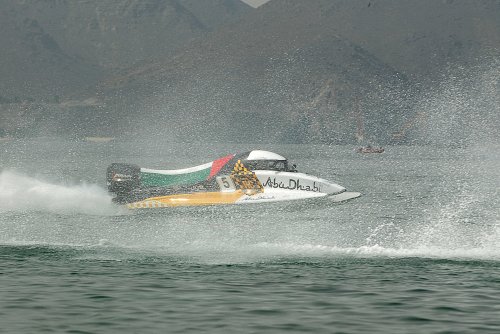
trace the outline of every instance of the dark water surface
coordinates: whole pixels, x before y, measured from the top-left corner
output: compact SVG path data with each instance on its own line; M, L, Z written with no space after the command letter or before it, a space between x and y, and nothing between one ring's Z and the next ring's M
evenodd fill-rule
M385 154L359 155L349 146L182 145L123 142L95 143L41 140L0 142L0 332L13 333L65 332L72 333L124 332L137 333L181 332L250 333L306 332L315 333L495 333L500 331L500 159L498 146L480 146L468 148L386 147ZM110 162L130 162L153 168L181 168L203 163L224 155L256 148L268 149L289 157L303 171L335 181L351 190L363 193L363 197L349 202L335 204L325 199L237 206L166 209L131 213L113 206L105 190L104 170Z

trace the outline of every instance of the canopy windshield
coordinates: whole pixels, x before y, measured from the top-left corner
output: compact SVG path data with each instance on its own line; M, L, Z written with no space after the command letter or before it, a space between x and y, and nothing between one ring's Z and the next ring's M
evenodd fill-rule
M251 170L261 170L282 171L294 171L294 167L290 168L287 160L248 160L244 162L245 166Z

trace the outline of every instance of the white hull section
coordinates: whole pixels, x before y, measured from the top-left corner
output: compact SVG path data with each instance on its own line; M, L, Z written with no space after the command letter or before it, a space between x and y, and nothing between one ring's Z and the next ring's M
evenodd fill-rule
M262 170L258 170L254 172L264 188L264 192L251 195L245 195L236 201L237 204L246 203L267 202L284 201L322 197L344 193L346 189L339 185L317 177L302 173L290 172L285 172Z

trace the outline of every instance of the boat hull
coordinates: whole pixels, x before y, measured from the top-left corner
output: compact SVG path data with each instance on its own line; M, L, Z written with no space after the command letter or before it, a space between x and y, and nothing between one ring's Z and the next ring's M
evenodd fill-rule
M228 191L217 191L175 194L170 195L153 197L138 201L125 204L130 209L160 208L165 207L194 206L241 204L273 202L295 200L324 197L339 194L345 192L345 188L341 186L313 176L301 173L266 171L254 171L262 186L262 191L246 190L230 188Z

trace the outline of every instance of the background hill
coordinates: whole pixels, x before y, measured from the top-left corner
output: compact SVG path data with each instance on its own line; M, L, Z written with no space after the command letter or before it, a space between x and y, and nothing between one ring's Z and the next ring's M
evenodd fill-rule
M3 103L0 126L4 132L20 135L56 134L80 137L91 135L166 137L178 141L214 140L345 143L368 141L383 143L408 143L429 138L429 127L454 112L462 118L478 114L474 122L488 132L495 132L498 116L498 96L493 93L499 86L494 74L498 69L500 42L500 1L408 1L373 0L369 1L327 0L295 1L273 0L255 9L237 0L211 0L88 1L84 2L31 0L2 3L0 43L14 47L0 50L1 98ZM471 99L485 101L474 113L470 113ZM455 111L441 107L443 93ZM465 94L468 86L480 91L475 95ZM455 90L458 96L449 96L449 90ZM465 99L470 104L458 103L457 99Z
M0 48L0 88L4 98L16 96L22 99L48 99L53 93L61 96L74 92L78 93L84 87L94 85L96 81L113 74L115 70L126 68L144 62L148 62L170 56L179 48L195 37L202 35L229 21L233 20L250 8L237 0L211 0L207 1L183 0L135 0L111 1L31 0L27 1L13 0L0 3L0 42L7 47Z

